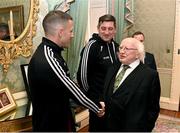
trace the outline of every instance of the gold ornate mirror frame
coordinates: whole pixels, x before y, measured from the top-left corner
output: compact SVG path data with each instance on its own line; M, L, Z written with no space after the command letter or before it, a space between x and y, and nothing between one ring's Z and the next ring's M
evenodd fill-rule
M36 30L36 26L35 24L38 18L39 4L39 0L30 0L30 11L28 21L26 26L22 33L15 39L10 41L6 41L0 40L0 63L2 66L4 72L7 73L9 66L13 61L13 59L14 59L20 56L27 57L28 57L31 55L32 51L33 43L32 45L32 40L35 34Z

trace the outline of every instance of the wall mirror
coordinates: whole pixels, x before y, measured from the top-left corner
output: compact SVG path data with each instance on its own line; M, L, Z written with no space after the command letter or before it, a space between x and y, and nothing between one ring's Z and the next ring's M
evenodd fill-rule
M35 24L38 18L38 14L39 8L38 9L39 4L39 0L18 0L10 1L12 4L13 2L17 5L16 6L8 6L7 8L7 4L9 0L4 0L5 5L4 7L0 6L0 15L1 13L0 22L3 19L7 19L8 21L10 35L10 39L6 41L7 40L0 40L0 63L2 66L3 70L5 73L7 72L10 65L13 61L13 59L20 57L18 56L28 57L31 55L32 51L32 46L33 46L32 42L32 38L34 37L36 30L36 26ZM18 33L19 33L16 37L14 29L16 29L18 27L18 23L22 30L18 29L19 30ZM24 4L18 5L21 2L25 3ZM3 12L6 16L3 18ZM23 21L23 24L19 24L22 23ZM3 5L3 3L0 4ZM19 15L19 19L18 17Z

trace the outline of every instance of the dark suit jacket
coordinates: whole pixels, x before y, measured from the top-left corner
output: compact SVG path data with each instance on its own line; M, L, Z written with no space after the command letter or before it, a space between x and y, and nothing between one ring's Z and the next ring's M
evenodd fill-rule
M157 70L157 68L154 56L153 54L146 52L145 53L145 64L149 66L151 68L155 70Z
M160 83L159 79L158 72L152 69L141 63L128 75L128 76L120 86L117 91L113 94L113 88L115 77L116 74L120 66L120 64L114 67L110 68L107 74L106 80L105 83L105 88L104 99L106 106L106 111L105 115L107 131L151 131L153 128L156 120L159 114L160 108L159 104L160 94Z

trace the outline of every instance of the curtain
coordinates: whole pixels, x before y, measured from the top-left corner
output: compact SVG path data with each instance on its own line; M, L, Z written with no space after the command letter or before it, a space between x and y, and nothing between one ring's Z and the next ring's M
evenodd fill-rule
M115 39L118 43L126 36L128 36L128 29L133 26L134 20L134 16L133 18L134 10L134 1L132 0L110 0L108 1L109 7L108 5L109 10L108 8L109 13L115 16L116 17L117 25L117 35L116 33Z
M73 18L74 24L74 36L73 41L72 41L70 46L67 50L67 63L70 71L71 77L74 80L76 80L76 74L78 67L80 58L80 54L81 50L84 45L85 41L85 37L88 17L88 0L75 0L70 6L70 14Z

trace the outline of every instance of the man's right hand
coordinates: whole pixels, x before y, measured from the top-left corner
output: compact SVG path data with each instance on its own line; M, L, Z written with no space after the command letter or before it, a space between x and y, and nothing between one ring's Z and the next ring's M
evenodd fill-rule
M104 102L100 102L101 108L97 114L99 118L100 117L104 116L105 112L105 103Z

